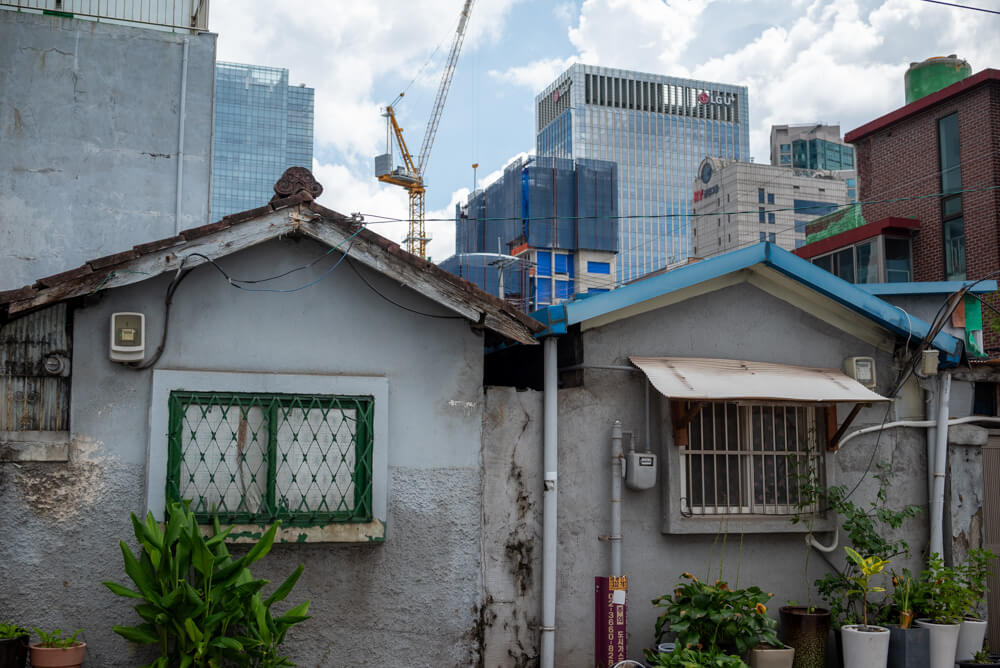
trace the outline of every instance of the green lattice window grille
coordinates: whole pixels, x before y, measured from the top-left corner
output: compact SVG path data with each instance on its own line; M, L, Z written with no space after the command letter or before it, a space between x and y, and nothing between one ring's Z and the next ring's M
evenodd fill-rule
M192 499L192 509L201 522L209 522L216 513L222 523L270 523L279 519L286 525L313 526L339 522L369 522L372 518L373 397L349 396L191 392L175 391L170 393L166 499Z

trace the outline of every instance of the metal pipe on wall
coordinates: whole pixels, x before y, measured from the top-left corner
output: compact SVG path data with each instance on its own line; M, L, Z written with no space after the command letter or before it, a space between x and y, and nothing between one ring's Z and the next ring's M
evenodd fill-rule
M937 431L936 446L934 464L934 477L933 496L930 503L930 554L936 553L943 556L943 523L945 480L947 464L948 442L948 422L951 380L951 371L944 371L939 376Z
M611 531L608 539L611 545L611 575L617 577L622 576L621 554L622 532L622 469L624 456L622 448L622 425L620 420L616 420L612 426L611 449L611 474L612 478L611 493Z
M189 39L184 37L183 42L182 71L179 110L178 146L176 156L177 163L176 178L175 225L175 233L179 233L181 229L181 216L183 196L183 172L184 144L186 109L186 98L189 56Z
M540 668L554 668L555 619L556 607L557 504L557 473L558 467L557 444L557 394L558 390L557 337L549 337L543 340L543 466L544 474L542 544L542 610L540 648Z
M937 403L937 393L936 389L928 389L925 397L926 403L925 414L928 420L933 423L928 429L926 436L927 498L928 496L928 509L930 509L930 505L933 498L934 488L934 470L935 452L937 437L936 421Z

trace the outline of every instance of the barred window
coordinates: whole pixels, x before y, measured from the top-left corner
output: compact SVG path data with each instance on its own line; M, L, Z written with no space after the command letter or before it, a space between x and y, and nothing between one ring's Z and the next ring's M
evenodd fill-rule
M193 511L201 522L210 522L217 513L220 522L237 524L282 522L294 526L313 526L339 522L366 522L372 519L373 398L368 396L226 393L171 391L169 397L169 421L166 496L168 500L191 499Z
M722 515L733 514L778 515L815 510L801 505L804 499L800 483L806 474L822 477L823 448L826 426L817 407L810 405L749 404L725 402L708 402L703 405L687 426L688 445L680 448L682 513L690 515Z

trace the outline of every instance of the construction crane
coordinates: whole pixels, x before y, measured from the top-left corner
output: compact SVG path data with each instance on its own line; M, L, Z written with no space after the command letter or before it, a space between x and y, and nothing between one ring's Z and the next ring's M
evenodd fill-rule
M403 137L403 131L396 119L394 107L402 97L403 92L385 110L384 115L387 119L386 139L387 153L375 157L375 173L379 182L395 184L406 189L409 195L409 228L404 243L406 250L422 258L426 258L426 246L429 239L425 230L425 191L424 175L429 156L442 115L444 106L454 73L474 0L465 0L459 19L458 27L444 68L432 111L426 127L419 153L413 155L409 151ZM393 136L404 164L393 168L392 145Z

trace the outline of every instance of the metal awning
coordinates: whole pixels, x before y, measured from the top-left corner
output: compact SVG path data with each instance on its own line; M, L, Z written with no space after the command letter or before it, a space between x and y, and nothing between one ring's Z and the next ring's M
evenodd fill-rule
M890 401L836 369L812 368L778 364L725 359L648 357L632 356L629 360L641 370L660 393L674 400L712 401L727 400L749 400L829 403L865 403Z

